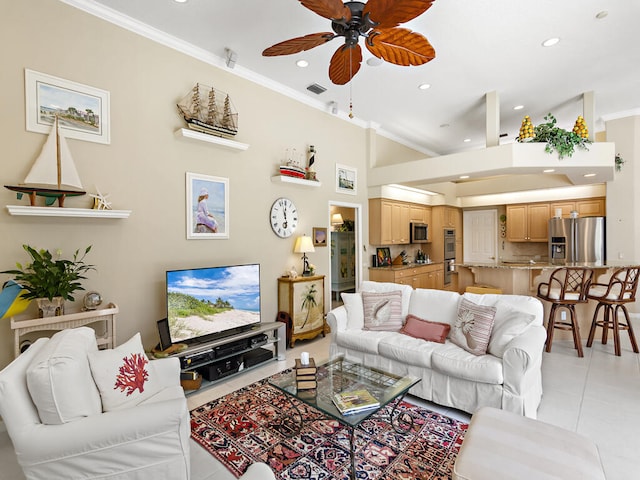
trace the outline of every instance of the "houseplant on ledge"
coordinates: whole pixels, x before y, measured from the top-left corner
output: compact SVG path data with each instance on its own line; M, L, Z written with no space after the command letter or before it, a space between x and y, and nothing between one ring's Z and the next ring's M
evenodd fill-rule
M73 292L84 289L79 281L88 278L84 275L90 270L95 270L94 265L87 264L84 260L91 249L91 245L87 247L82 255L76 250L72 259L59 259L60 251L56 252L56 257L46 249L37 250L27 244L22 246L31 258L31 263L23 265L17 261L16 265L17 269L7 270L0 273L14 275L14 280L26 290L22 297L28 300L35 299L37 300L41 317L60 315L64 313L64 300L74 301Z

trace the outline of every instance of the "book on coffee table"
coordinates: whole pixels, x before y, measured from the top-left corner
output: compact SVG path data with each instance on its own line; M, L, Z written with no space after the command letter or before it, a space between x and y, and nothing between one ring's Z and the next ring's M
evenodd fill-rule
M379 401L364 389L346 392L342 392L334 394L333 399L334 404L343 415L353 414L376 408L380 406Z

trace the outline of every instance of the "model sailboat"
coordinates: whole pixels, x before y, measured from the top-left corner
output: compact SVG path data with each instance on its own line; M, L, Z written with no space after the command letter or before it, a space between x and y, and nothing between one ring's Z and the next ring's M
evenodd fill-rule
M85 194L71 154L64 136L60 131L58 123L58 118L56 115L53 127L39 155L23 183L16 185L4 185L10 190L17 192L17 196L20 200L23 194L28 194L30 201L30 205L35 207L36 196L44 196L46 205L52 205L57 198L59 207L63 207L64 201L67 196L79 196Z
M229 95L206 85L196 84L191 91L177 105L180 112L187 123L188 127L194 130L219 136L231 137L236 135L238 131L238 115L234 110ZM221 99L224 95L224 101Z

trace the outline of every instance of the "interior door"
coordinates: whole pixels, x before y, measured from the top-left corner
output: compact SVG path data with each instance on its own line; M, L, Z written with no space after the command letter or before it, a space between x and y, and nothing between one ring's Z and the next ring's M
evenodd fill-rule
M463 230L464 234L463 243L463 254L465 263L497 263L497 256L498 230L497 221L498 217L497 210L475 210L463 212Z

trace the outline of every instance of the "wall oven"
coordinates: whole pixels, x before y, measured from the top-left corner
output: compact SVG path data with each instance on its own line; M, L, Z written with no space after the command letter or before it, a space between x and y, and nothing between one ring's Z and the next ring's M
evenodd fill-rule
M455 240L455 229L445 229L444 232L444 284L448 286L451 282L451 274L454 268L453 265L455 262L455 253L456 249Z

